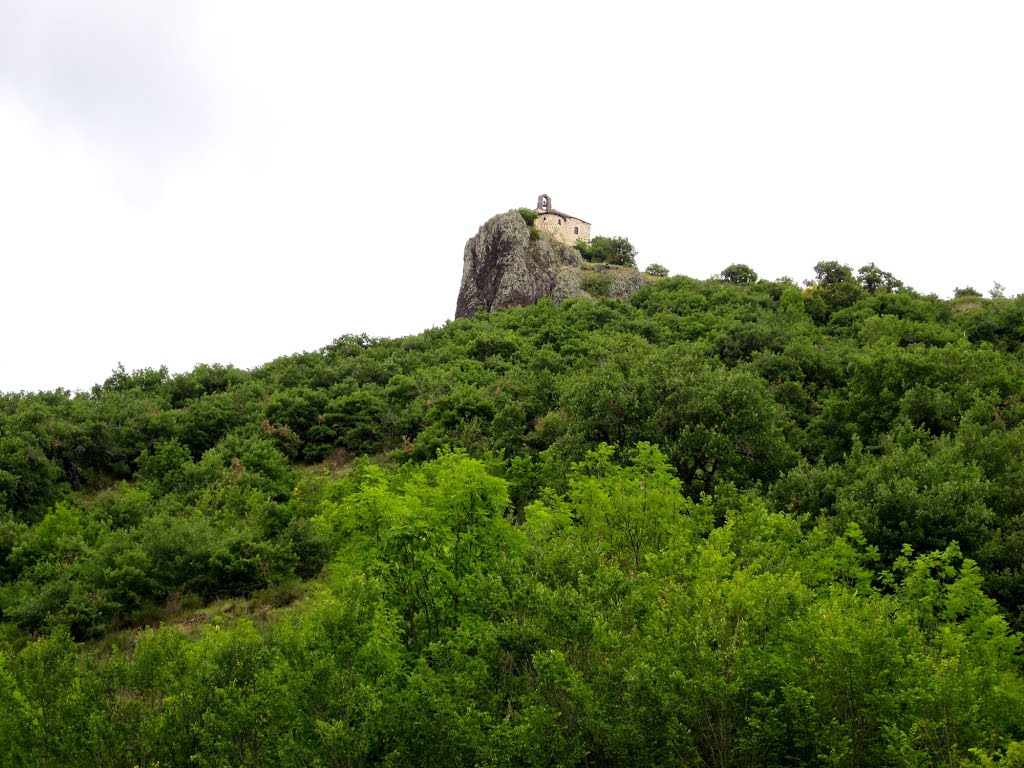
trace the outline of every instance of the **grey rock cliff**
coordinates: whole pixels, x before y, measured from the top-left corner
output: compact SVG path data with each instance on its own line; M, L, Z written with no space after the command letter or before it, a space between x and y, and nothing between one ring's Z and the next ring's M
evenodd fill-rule
M489 219L465 245L463 273L455 317L468 317L478 312L533 304L546 297L558 303L570 298L593 296L584 287L601 285L600 294L626 298L647 283L636 269L586 264L574 248L553 241L543 234L531 241L529 227L517 211L510 211Z

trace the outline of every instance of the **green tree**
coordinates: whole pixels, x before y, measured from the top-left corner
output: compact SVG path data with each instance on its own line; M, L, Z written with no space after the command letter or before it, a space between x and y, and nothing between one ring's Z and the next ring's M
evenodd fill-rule
M569 482L569 498L575 517L583 527L604 544L609 554L618 558L630 569L642 569L647 554L657 553L667 545L679 521L684 502L681 492L681 483L672 473L667 458L654 446L641 441L632 453L630 468L622 468L612 463L614 448L602 443L582 461L574 466Z
M733 264L721 271L721 279L726 282L737 284L747 284L754 283L758 280L758 275L753 269L746 265L742 264Z
M868 293L873 294L878 292L893 293L904 288L903 283L890 273L880 269L873 262L868 265L862 267L857 271L860 284Z
M577 248L585 260L596 263L603 263L622 266L636 267L637 251L626 237L617 237L595 236L588 245L581 241L577 243Z
M884 562L891 562L908 543L919 553L944 548L956 540L973 556L979 557L993 541L997 519L985 503L988 483L977 465L965 463L960 459L957 447L948 439L915 441L906 446L895 440L887 440L882 455L855 446L844 465L817 471L819 482L836 483L829 492L834 495L827 511L837 516L840 521L856 523L871 543L880 549ZM791 498L813 514L820 511L820 503L813 502L814 494L791 489Z
M814 269L816 277L813 281L808 281L808 313L824 322L839 310L852 306L859 298L862 291L860 283L854 276L851 268L836 261L822 261L815 265ZM815 306L816 301L823 303L823 315Z

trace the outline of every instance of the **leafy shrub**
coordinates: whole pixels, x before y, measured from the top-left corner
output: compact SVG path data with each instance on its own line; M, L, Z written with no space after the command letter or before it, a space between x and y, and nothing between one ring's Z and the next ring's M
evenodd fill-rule
M668 269L660 264L652 263L644 270L646 274L657 277L668 277L669 273Z
M538 214L535 210L527 208L521 208L517 211L522 217L526 224L532 228L533 227L538 216Z

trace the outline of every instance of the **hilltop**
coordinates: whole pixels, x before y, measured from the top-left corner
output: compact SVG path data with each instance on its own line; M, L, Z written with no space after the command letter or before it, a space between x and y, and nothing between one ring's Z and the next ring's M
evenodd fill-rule
M478 311L490 311L533 304L546 298L557 304L572 298L588 298L609 297L625 299L649 283L651 278L640 273L635 267L586 262L578 249L527 223L519 211L511 211L493 217L482 225L476 235L467 242L464 253L463 274L455 314L456 318L468 317Z
M1024 609L1024 299L924 296L877 267L821 262L812 285L762 280L739 264L706 281L675 276L650 282L625 299L572 297L481 311L405 339L342 336L323 349L286 356L249 371L213 364L176 376L162 370L117 371L91 391L0 395L0 765L82 765L529 765L1012 765L1024 742L1024 681L1020 651ZM521 243L517 214L502 214L493 231ZM564 269L582 269L567 250L548 245Z

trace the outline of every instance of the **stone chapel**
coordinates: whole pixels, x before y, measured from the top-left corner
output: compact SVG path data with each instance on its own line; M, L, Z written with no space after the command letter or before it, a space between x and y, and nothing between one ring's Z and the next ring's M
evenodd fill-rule
M538 215L535 224L538 230L549 233L553 239L573 247L579 239L589 244L590 240L590 223L554 209L549 195L541 194L538 199L536 210Z

